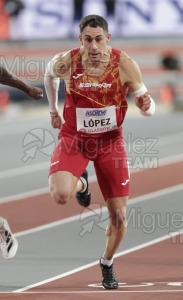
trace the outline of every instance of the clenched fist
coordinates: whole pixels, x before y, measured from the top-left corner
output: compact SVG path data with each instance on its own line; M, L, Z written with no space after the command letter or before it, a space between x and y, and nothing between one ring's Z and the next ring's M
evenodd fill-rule
M41 88L33 87L29 87L27 93L31 98L38 100L43 98L43 90Z
M147 111L150 107L151 103L150 97L151 98L149 93L148 91L146 92L142 95L138 96L135 97L135 103L138 108L143 111Z
M50 113L51 115L51 123L53 128L57 128L60 129L62 124L62 121L60 115L56 113Z

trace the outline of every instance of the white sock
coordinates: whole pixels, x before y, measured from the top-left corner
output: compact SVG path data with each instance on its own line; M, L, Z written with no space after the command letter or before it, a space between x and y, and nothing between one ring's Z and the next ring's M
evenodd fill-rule
M106 265L109 267L113 264L113 258L110 260L104 259L106 258L101 257L101 264Z
M87 182L85 178L84 177L80 177L80 179L83 184L83 189L78 193L84 193L86 191L87 187Z

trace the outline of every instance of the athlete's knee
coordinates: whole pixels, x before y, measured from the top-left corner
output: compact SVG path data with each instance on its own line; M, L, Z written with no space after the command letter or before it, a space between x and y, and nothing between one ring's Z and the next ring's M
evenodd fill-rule
M53 200L58 204L64 205L65 204L69 201L70 197L69 193L65 190L60 188L54 187L50 187L50 193Z
M119 230L123 230L127 228L126 210L123 210L117 209L116 212L111 215L111 221L112 225L116 228L115 229Z

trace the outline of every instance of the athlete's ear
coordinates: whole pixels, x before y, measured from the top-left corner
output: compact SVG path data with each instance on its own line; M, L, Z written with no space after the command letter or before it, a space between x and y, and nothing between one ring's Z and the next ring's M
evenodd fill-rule
M82 46L83 44L82 37L83 36L79 35L79 39Z
M111 38L111 34L109 33L107 33L106 38L106 42L109 42Z

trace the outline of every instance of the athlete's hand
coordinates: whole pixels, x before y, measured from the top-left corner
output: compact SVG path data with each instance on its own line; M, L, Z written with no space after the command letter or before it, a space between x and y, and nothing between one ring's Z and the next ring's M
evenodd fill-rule
M135 101L136 106L141 110L143 111L147 111L150 107L151 103L150 99L150 95L148 91L147 92L140 96L136 96Z
M62 121L60 115L56 113L50 113L51 115L51 124L53 128L57 128L60 129L62 125Z
M27 93L30 97L36 100L42 99L43 97L43 90L41 88L33 87L29 87Z

